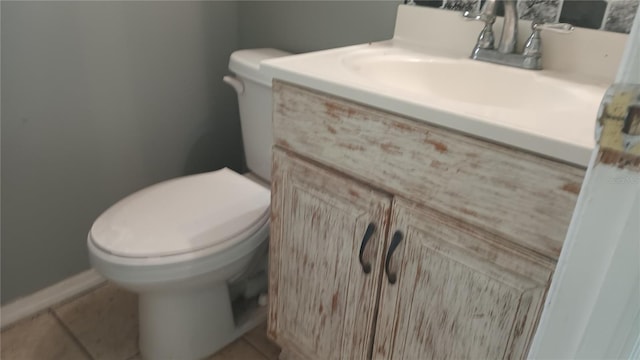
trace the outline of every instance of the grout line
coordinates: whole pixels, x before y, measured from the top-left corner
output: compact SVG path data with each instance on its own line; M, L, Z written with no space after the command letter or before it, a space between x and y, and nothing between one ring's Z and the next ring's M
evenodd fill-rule
M16 321L9 324L2 328L1 329L0 334L5 332L19 325L21 325L38 317L44 314L49 312L49 308L45 308L45 309L40 310L28 316Z
M241 338L243 341L253 348L259 353L262 355L265 360L270 360L269 356L262 351L259 347L255 345L245 337L245 335L244 334Z
M598 30L608 31L606 29L607 22L612 6L612 2L611 0L607 0L606 4L605 11L603 14L603 18L602 18L600 26Z
M56 320L66 333L71 337L73 342L81 349L83 353L88 356L89 359L94 360L96 360L95 359L88 350L81 342L73 333L70 328L66 325L53 309L54 308L49 308L48 310L49 312Z
M555 17L554 22L558 22L561 20L559 20L561 16L562 9L564 5L565 0L558 0L558 10Z

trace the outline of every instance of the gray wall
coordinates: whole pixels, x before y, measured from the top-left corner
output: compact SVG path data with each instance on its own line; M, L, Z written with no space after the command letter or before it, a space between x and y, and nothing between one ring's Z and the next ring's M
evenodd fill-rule
M171 177L228 166L239 171L243 166L235 93L220 81L227 70L228 55L237 48L274 47L295 52L301 52L385 39L392 37L397 1L328 1L188 2L1 2L2 87L1 172L1 242L2 304L38 290L89 268L85 242L91 222L113 202L142 187Z
M274 47L293 52L303 52L388 39L392 37L397 6L402 2L398 0L381 0L339 1L326 0L322 1L241 1L240 6L240 44L241 48L264 47Z
M45 287L89 268L85 243L87 233L94 218L119 198L149 184L180 175L228 166L240 170L243 165L235 92L220 80L226 74L229 54L237 48L238 4L234 2L3 2L1 6L2 168L1 216L2 262L2 303Z

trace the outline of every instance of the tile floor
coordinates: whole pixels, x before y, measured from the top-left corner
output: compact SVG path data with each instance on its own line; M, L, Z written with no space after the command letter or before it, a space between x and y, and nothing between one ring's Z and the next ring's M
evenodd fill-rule
M140 360L137 345L137 300L136 295L109 284L105 284L87 293L62 304L57 305L33 317L12 325L0 333L0 359L5 360L121 360ZM262 324L222 350L207 359L212 360L276 360L280 349L266 338L266 324Z

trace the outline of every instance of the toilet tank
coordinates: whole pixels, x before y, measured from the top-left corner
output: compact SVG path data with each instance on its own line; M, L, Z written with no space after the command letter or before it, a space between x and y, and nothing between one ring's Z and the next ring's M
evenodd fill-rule
M271 180L271 159L273 138L272 127L272 112L271 77L267 76L259 67L262 60L285 56L291 54L280 50L265 48L263 49L255 49L239 50L232 53L229 63L229 69L234 73L236 77L225 77L225 81L234 87L238 95L239 110L245 157L248 168L255 174L265 180Z

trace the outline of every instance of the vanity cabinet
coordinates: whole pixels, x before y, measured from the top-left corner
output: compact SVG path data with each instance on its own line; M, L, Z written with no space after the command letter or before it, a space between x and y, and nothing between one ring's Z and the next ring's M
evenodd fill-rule
M401 232L404 238L391 256L395 264L390 265L390 273L397 274L397 282L391 283L387 277L382 281L380 306L375 337L374 359L478 359L523 358L539 312L553 263L533 253L502 246L500 240L491 234L427 208L398 198L393 204L391 230Z
M305 162L276 149L274 153L272 184L272 227L270 247L270 332L277 335L277 342L287 349L311 359L367 359L372 335L377 300L376 295L381 275L373 261L381 257L391 201L391 197L339 175ZM369 269L368 275L364 273L360 258ZM360 257L360 247L364 244L363 250Z
M283 357L307 359L359 359L524 358L531 341L585 170L496 144L321 93L274 80L274 150L272 184L272 229L270 243L270 293L268 335L283 348Z

